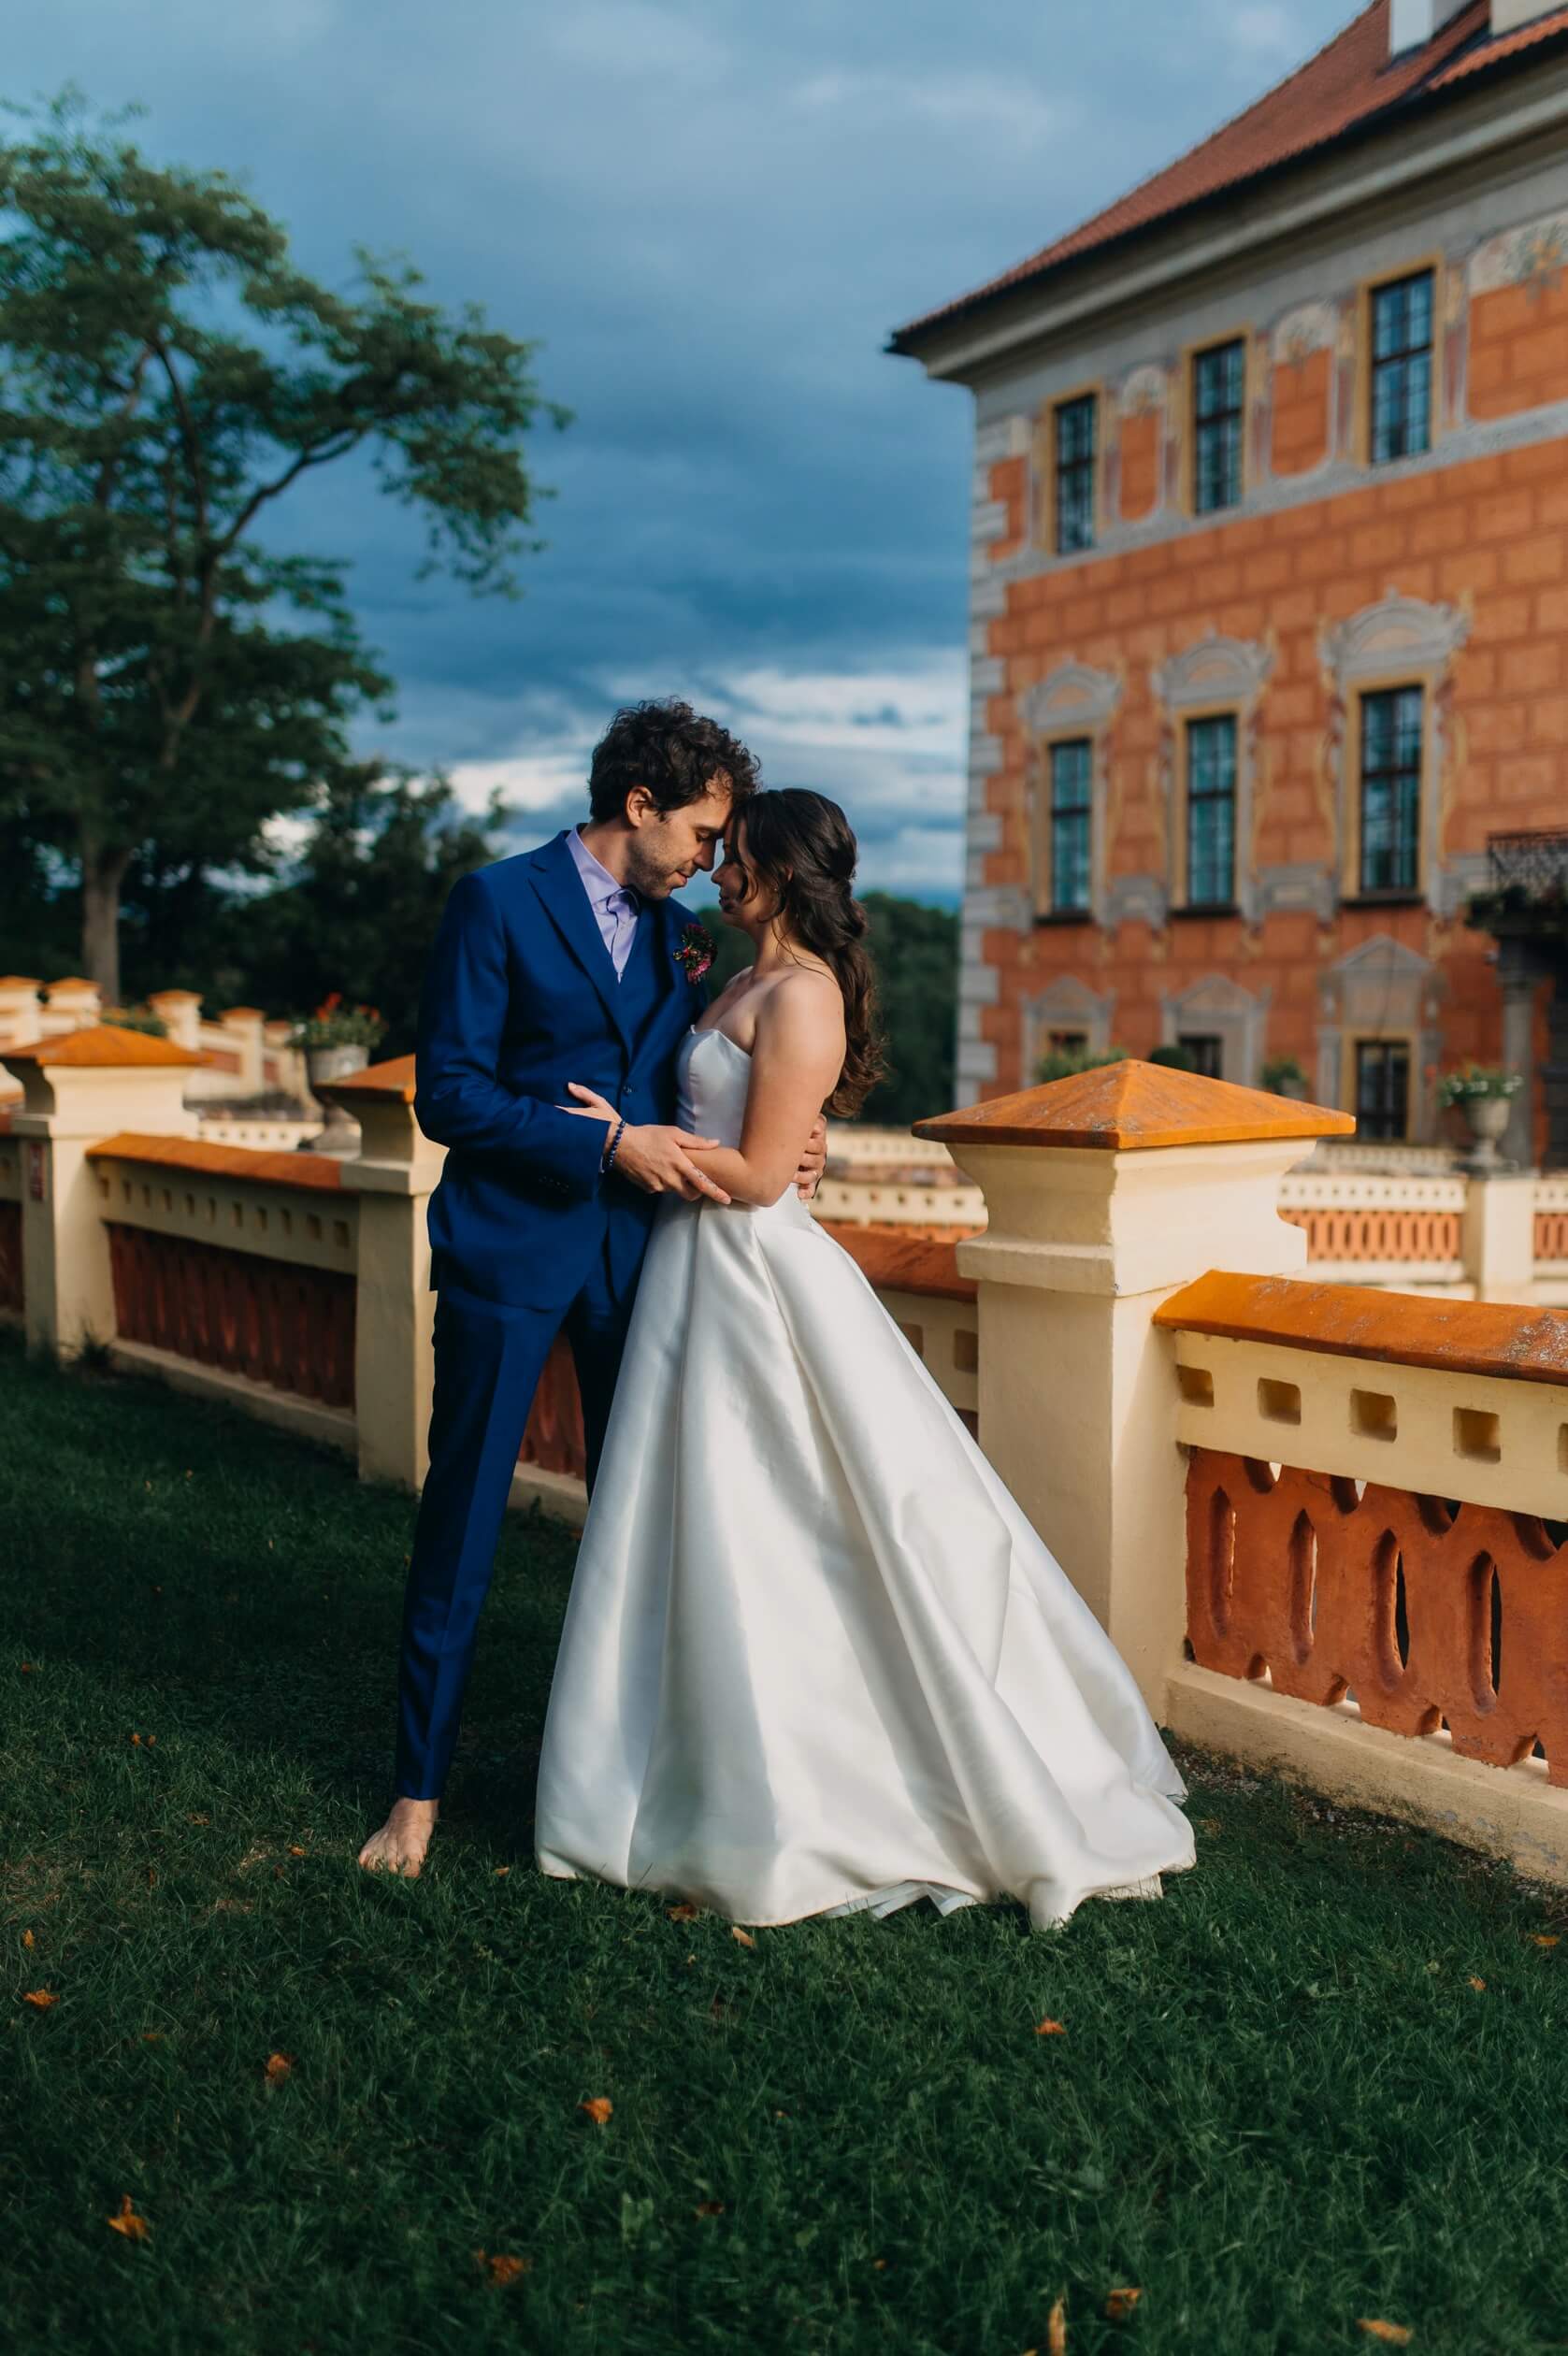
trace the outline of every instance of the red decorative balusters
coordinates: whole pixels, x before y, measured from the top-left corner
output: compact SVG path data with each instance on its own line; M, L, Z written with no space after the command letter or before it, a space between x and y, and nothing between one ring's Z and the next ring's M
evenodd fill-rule
M539 1469L585 1478L586 1457L581 1401L571 1352L564 1337L558 1337L547 1360L539 1384L517 1461Z
M1306 1230L1310 1260L1343 1263L1370 1262L1392 1264L1454 1261L1462 1256L1461 1215L1457 1210L1432 1210L1352 1205L1297 1205L1281 1208L1281 1218Z
M1355 1481L1268 1464L1223 1451L1192 1449L1187 1487L1188 1638L1199 1665L1238 1678L1269 1676L1274 1690L1324 1706L1351 1694L1366 1722L1407 1737L1446 1726L1458 1754L1503 1767L1543 1748L1551 1783L1568 1787L1568 1551L1538 1518L1369 1484L1359 1495Z
M118 1334L124 1340L138 1342L336 1407L354 1405L355 1278L351 1274L291 1264L112 1222L108 1225Z

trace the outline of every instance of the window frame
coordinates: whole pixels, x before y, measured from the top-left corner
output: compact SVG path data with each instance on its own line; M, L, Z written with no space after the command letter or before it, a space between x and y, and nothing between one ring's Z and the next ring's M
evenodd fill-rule
M1093 553L1100 539L1100 472L1101 459L1100 402L1098 387L1053 402L1051 409L1051 455L1052 553L1059 557ZM1085 476L1087 497L1087 540L1071 547L1063 545L1063 482L1069 473ZM1066 411L1085 411L1088 419L1088 449L1086 456L1064 461L1062 454L1062 424Z
M1172 912L1230 914L1238 911L1237 892L1243 848L1239 837L1242 737L1246 716L1233 700L1186 711L1179 715L1179 797L1176 816L1176 889ZM1232 743L1229 798L1231 812L1230 895L1221 900L1193 898L1191 885L1192 744L1194 729L1225 720L1230 724ZM1221 796L1202 796L1202 799L1222 799Z
M1431 776L1431 681L1403 672L1359 683L1354 693L1350 720L1355 764L1352 794L1347 797L1347 833L1342 898L1354 904L1377 905L1411 904L1422 898L1426 886L1425 816L1433 782ZM1388 885L1369 885L1365 879L1365 840L1367 705L1377 698L1406 694L1420 697L1419 752L1416 769L1416 796L1412 826L1414 872L1410 882Z
M1440 253L1427 253L1361 282L1357 294L1356 375L1354 448L1357 463L1369 470L1431 457L1436 450L1443 424L1442 361L1443 315L1447 284L1446 258ZM1408 453L1406 459L1374 459L1373 445L1374 304L1379 293L1423 276L1431 276L1432 287L1432 333L1427 445L1424 452Z
M1248 427L1251 407L1254 338L1249 328L1244 327L1187 348L1185 357L1185 505L1189 517L1203 521L1233 514L1244 504L1249 490ZM1237 426L1235 499L1207 508L1199 505L1201 426L1199 411L1199 376L1203 362L1234 348L1241 352L1240 409L1236 411Z
M1097 380L1073 386L1049 397L1037 411L1035 439L1037 546L1058 563L1097 553L1103 539L1105 524L1103 470L1104 450L1104 386ZM1058 412L1084 400L1094 403L1091 542L1086 550L1064 551L1058 547L1059 530L1057 459L1057 424Z
M1392 1035L1353 1032L1347 1039L1346 1101L1344 1108L1355 1116L1360 1135L1360 1081L1363 1052L1373 1048L1385 1055L1398 1050L1405 1058L1403 1126L1397 1133L1367 1137L1367 1142L1409 1142L1416 1106L1416 1083L1417 1072L1417 1042L1403 1032Z
M1046 916L1065 921L1093 917L1094 858L1094 797L1097 747L1092 732L1055 735L1042 747L1047 791L1043 821L1048 841L1045 882L1048 889L1048 904L1041 912ZM1058 822L1065 818L1083 820L1083 897L1081 900L1065 900L1061 895L1058 869ZM1083 754L1083 803L1063 811L1057 800L1057 757L1070 752Z

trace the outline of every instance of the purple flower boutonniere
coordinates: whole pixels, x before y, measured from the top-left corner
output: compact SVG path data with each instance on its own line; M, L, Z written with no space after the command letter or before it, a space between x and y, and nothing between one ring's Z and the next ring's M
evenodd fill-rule
M682 966L690 983L695 985L701 982L713 963L717 948L714 941L700 925L692 924L683 927L679 947L673 952L676 963Z

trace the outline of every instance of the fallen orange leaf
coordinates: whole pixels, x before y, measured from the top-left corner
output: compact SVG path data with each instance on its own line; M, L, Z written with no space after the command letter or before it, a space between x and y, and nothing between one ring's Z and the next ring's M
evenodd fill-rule
M668 1918L673 1921L685 1921L696 1918L699 1910L697 1905L688 1902L683 1902L666 1909Z
M1062 2035L1066 2033L1065 2025L1054 2019L1046 2018L1038 2023L1035 2032L1036 2035Z
M732 1937L748 1949L755 1949L756 1942L749 1932L738 1925L732 1925Z
M151 2231L148 2220L135 2212L131 2195L127 2194L122 2196L120 2212L106 2220L111 2228L131 2240L145 2241Z
M302 1846L290 1844L289 1854L297 1857L304 1857L308 1852Z
M1544 1948L1555 1947L1560 1942L1559 1934L1532 1934L1533 1943Z
M20 1664L22 1673L26 1674L34 1673L34 1665L29 1661L24 1661Z
M726 2204L720 2201L709 2200L698 2204L693 2213L699 2218L715 2217L725 2213Z
M607 2122L612 2114L613 2105L610 2098L595 2097L583 2102L578 2106L585 2111L595 2122L601 2125Z
M1047 2338L1048 2356L1067 2356L1068 2341L1065 2296L1058 2296L1050 2311Z
M158 2042L165 2041L166 2033L151 2032L153 2033L141 2033L141 2042Z
M1413 2336L1411 2328L1376 2319L1358 2319L1359 2328L1368 2336L1387 2344L1403 2347L1409 2345Z
M495 1877L505 1877L510 1875L511 1869L510 1864L495 1870Z
M130 1737L131 1745L139 1746L142 1740L140 1733L133 1731Z
M186 1820L194 1825L204 1826L210 1824L210 1817L205 1814L188 1813Z
M22 2000L41 2010L49 2008L60 2001L59 1996L44 1989L24 1992Z
M25 1948L32 1948L35 1944L35 1934L30 1927L23 1932L22 1943Z
M1108 2320L1118 2322L1128 2320L1133 2313L1143 2294L1140 2287L1125 2287L1114 2290L1106 2297L1105 2313Z
M274 2084L283 2081L291 2075L294 2064L292 2056L280 2051L269 2054L266 2066L266 2078Z
M502 2287L509 2285L529 2270L531 2260L511 2254L488 2254L481 2248L474 2253L476 2260L494 2286Z
M1487 1984L1484 1978L1473 1975L1469 1979L1469 1984L1474 1991L1481 1992L1485 1990Z

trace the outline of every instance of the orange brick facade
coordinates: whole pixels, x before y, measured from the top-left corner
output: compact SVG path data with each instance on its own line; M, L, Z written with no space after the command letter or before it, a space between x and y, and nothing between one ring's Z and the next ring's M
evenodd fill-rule
M1265 1059L1295 1056L1315 1091L1354 1110L1359 1042L1382 1037L1405 1042L1414 1074L1405 1135L1434 1134L1436 1072L1460 1061L1546 1056L1546 988L1536 985L1507 1028L1492 943L1463 922L1496 832L1568 826L1568 217L1556 214L1430 258L1414 239L1407 268L1433 273L1431 447L1389 467L1368 452L1367 287L1349 281L1271 318L1264 298L1230 333L1245 342L1244 498L1209 520L1190 513L1190 344L1173 332L1161 362L1102 371L1096 481L1097 553L1057 558L1050 538L1050 394L1018 415L1007 455L990 460L982 429L973 727L983 754L971 781L967 1001L960 1041L961 1097L989 1096L1027 1085L1050 1038L1092 1032L1140 1056L1182 1034L1185 994L1210 991L1230 1009L1224 1077L1255 1081ZM1358 887L1360 696L1408 683L1424 698L1419 878L1411 891L1374 898ZM1234 711L1247 783L1236 805L1235 913L1186 912L1181 844L1185 714ZM1046 855L1051 745L1079 732L1094 743L1093 906L1080 912L1054 908ZM1075 391L1087 377L1082 352L1061 365ZM1372 976L1393 977L1375 1003Z

